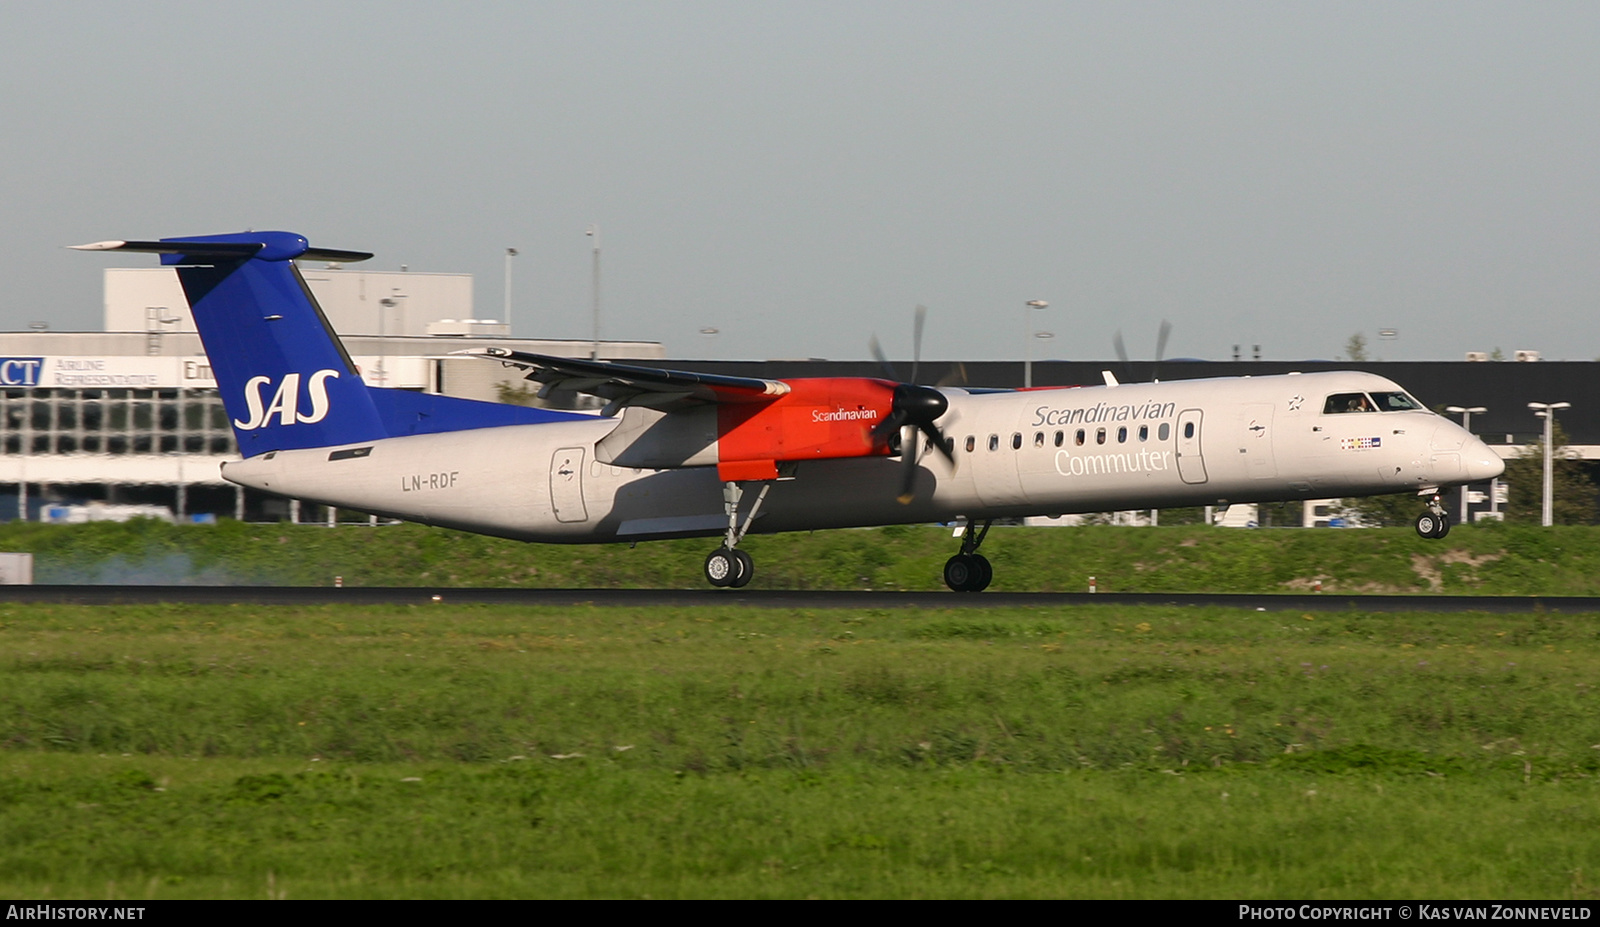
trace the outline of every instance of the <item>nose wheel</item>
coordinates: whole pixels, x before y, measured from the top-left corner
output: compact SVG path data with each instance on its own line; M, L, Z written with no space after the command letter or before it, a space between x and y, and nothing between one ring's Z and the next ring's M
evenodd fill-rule
M1416 530L1420 537L1430 539L1441 539L1447 535L1451 526L1448 513L1444 508L1441 496L1434 494L1428 504L1428 510L1418 516L1415 525Z

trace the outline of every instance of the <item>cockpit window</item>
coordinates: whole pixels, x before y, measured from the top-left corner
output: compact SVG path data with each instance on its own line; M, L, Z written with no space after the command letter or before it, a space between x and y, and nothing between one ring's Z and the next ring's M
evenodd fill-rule
M1324 409L1324 414L1359 412L1419 411L1425 408L1413 398L1403 392L1376 392L1369 394L1358 392L1335 394L1328 397Z
M1424 409L1415 399L1402 392L1374 392L1372 397L1376 404L1379 411L1418 411Z
M1376 411L1375 406L1364 392L1347 393L1330 395L1325 403L1324 414L1355 412L1369 412Z

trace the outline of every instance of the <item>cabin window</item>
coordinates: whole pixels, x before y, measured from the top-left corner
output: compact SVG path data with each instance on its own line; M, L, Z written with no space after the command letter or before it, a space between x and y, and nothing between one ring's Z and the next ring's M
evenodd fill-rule
M1064 442L1064 432L1057 430L1054 435L1054 445L1057 447L1061 447Z
M1128 435L1128 430L1126 426L1122 426L1118 428L1117 437L1118 443L1126 443Z
M1034 443L1035 448L1043 448L1045 445L1045 434L1042 432L1036 432Z
M1195 432L1195 427L1193 422L1186 422L1184 425L1184 439L1193 439Z
M1020 449L1022 445L1022 433L1014 433L1012 440L1011 445L1014 450Z
M1141 443L1146 442L1149 436L1149 430L1148 425L1140 425L1138 433L1138 438Z
M1369 412L1377 410L1365 393L1354 392L1348 393L1334 394L1328 397L1323 410L1325 414Z
M945 440L944 445L947 456L953 457L953 455L955 444L955 439L952 437Z
M965 444L965 450L969 453L973 452L975 448L975 436L970 435L966 437Z
M989 452L997 450L999 443L998 435L992 434L988 437L988 441L987 443Z
M1078 447L1084 445L1086 440L1086 433L1084 429L1078 429L1075 434L1075 443Z
M1097 429L1096 436L1096 443L1102 445L1106 443L1107 435L1107 429L1103 427Z
M1170 436L1170 427L1168 423L1163 423L1159 426L1158 433L1158 440L1165 442Z

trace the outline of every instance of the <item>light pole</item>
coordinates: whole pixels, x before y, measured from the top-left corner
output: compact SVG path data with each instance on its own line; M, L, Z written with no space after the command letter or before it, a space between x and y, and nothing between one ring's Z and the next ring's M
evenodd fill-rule
M387 311L399 303L395 297L386 297L379 300L379 348L380 352L376 372L376 378L380 387L386 386L385 354L386 344L386 321Z
M1542 525L1547 527L1553 525L1553 456L1552 451L1554 414L1557 410L1570 408L1571 404L1567 402L1547 403L1528 402L1528 407L1534 410L1535 415L1544 419Z
M379 354L376 375L379 387L387 387L386 353L387 321L388 311L401 305L401 300L407 299L407 294L403 294L398 287L393 287L391 296L379 299ZM402 321L402 333L404 333L404 326ZM405 313L402 311L402 320Z
M1451 405L1446 407L1445 411L1452 414L1460 414L1464 417L1462 421L1463 429L1470 433L1470 418L1475 413L1486 413L1487 409L1481 406L1463 407ZM1460 489L1460 505L1457 518L1464 522L1468 519L1468 484L1463 484ZM1492 484L1489 491L1493 492Z
M518 249L514 248L505 248L504 296L504 321L507 327L507 334L510 335L511 329L512 295L512 259L519 254Z
M1042 310L1048 306L1048 301L1035 299L1025 303L1026 310L1025 317L1026 322L1025 355L1025 388L1031 388L1032 384L1031 376L1032 342L1034 336L1031 310Z
M586 231L586 235L593 238L592 255L592 301L593 323L593 342L590 360L597 360L600 344L601 271L601 239L598 224L591 224Z
M710 326L700 328L698 333L707 339L707 343L714 346L716 338L721 333L718 328ZM708 360L714 353L714 347L708 351Z

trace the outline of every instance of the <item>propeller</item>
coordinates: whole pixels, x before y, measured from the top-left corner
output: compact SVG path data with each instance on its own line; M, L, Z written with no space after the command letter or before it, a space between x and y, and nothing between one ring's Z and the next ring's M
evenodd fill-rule
M1159 364L1164 358L1166 345L1173 327L1169 320L1163 320L1158 331L1154 364L1152 370L1152 380L1159 379L1154 375L1159 369ZM1131 381L1130 361L1120 329L1113 334L1113 345L1117 356L1124 369L1124 373Z
M889 443L898 432L900 443L900 454L903 462L901 491L897 498L902 504L908 504L914 497L913 489L918 458L917 436L919 432L927 437L931 445L954 464L954 456L943 434L934 422L948 410L948 399L935 388L915 383L920 367L920 351L927 309L920 305L915 309L913 332L913 367L910 381L902 381L885 355L875 334L870 339L869 348L888 378L896 382L893 392L890 413L870 431L873 442Z
M968 375L964 363L957 361L935 385L940 387L951 386L965 386L968 382Z
M1167 341L1172 329L1172 323L1164 319L1159 327L1155 359L1155 363L1152 369L1152 380L1158 382L1159 365L1164 358Z

